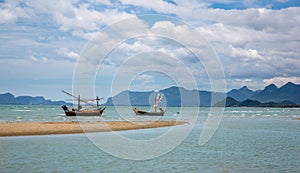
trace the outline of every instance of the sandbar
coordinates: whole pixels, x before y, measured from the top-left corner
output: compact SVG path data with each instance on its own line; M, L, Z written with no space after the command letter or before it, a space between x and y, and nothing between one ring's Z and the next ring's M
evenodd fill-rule
M0 123L0 136L17 136L40 135L63 134L83 133L90 132L106 132L111 131L130 130L162 127L186 124L188 122L182 121L136 121L132 122L126 121L110 121L108 122L8 122Z

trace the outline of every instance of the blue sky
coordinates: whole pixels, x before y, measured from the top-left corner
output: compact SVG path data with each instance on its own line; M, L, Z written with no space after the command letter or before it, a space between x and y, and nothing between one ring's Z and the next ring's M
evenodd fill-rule
M124 24L122 29L126 28L128 32L153 31L156 28L165 28L168 32L181 33L188 40L194 41L189 35L190 30L185 28L183 23L187 24L205 37L217 53L225 76L228 90L246 85L252 90L261 89L268 84L275 83L278 87L289 81L300 83L300 60L299 56L300 39L299 35L300 25L300 4L298 0L269 0L265 1L255 0L206 0L202 1L170 0L155 0L151 1L145 0L134 1L128 0L51 0L37 1L33 0L25 1L11 0L9 1L0 1L0 74L0 93L10 92L16 95L41 95L54 100L64 99L65 95L60 92L61 88L72 92L73 74L82 53L90 40L102 34L106 28L130 18L137 19L133 24ZM194 61L193 55L182 46L171 40L161 39L151 36L147 38L135 38L117 45L103 63L105 63L98 71L95 77L96 94L103 98L127 88L134 90L159 90L174 84L173 75L187 87L192 86L183 82L188 74L183 71L191 73L197 82L197 88L203 90L210 90L209 79L204 66L200 62ZM149 66L156 66L166 69L172 67L166 74L149 69L144 71L137 68L125 59L133 60L137 63ZM173 17L182 23L163 22L163 19L150 19L146 20L139 16L146 14L153 14ZM122 71L127 74L132 74L131 78L120 77L116 91L111 93L113 74ZM107 38L103 44L107 44L114 38ZM126 66L126 70L119 67ZM157 58L157 53L162 56ZM196 47L200 45L191 45Z

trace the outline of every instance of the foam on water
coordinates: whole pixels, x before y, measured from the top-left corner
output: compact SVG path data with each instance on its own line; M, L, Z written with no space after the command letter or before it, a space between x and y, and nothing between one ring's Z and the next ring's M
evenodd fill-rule
M21 109L20 110L16 109L17 110L13 110L11 111L20 112L30 112L34 110Z

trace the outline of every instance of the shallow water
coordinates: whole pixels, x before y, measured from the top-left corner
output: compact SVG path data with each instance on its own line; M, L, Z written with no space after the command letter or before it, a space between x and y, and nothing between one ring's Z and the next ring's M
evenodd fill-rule
M220 125L213 137L203 146L198 145L198 140L201 132L204 125L204 121L209 113L209 108L201 108L199 114L198 120L192 131L182 143L166 154L149 160L129 160L115 157L103 151L99 148L84 134L60 135L14 137L0 137L0 162L1 172L237 172L300 172L300 121L291 119L300 116L300 109L262 108L226 108ZM2 121L36 121L71 121L63 116L61 110L55 107L51 106L40 107L36 106L25 106L27 111L22 111L22 106L12 106L4 117L2 108L0 115ZM144 140L150 139L160 136L171 128L157 128L154 129L122 131L117 134L127 139ZM130 109L126 107L118 107L124 115L117 115L115 110L111 109L107 109L103 119L87 119L90 121L134 119L153 119L153 117L137 117L132 114ZM176 119L179 108L168 108L167 115L160 118L169 119ZM106 139L107 136L111 136L113 132L106 132L102 133L94 133L93 136L99 139ZM125 151L118 151L118 146L112 143L111 148L118 152L126 152L127 147L129 151L130 146L123 147ZM190 108L190 112L186 117L191 116L197 113L195 108ZM146 152L142 150L135 151L141 153ZM21 116L22 118L15 119L17 116ZM190 125L185 125L180 128L184 128ZM158 149L153 148L153 153ZM51 111L51 115L45 113ZM38 118L39 114L43 118Z

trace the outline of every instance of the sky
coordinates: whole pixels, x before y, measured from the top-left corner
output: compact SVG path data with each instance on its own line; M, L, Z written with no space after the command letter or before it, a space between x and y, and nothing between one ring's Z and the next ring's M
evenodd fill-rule
M94 85L95 93L104 99L125 89L140 91L151 90L159 90L174 85L182 86L190 89L211 90L212 74L223 74L226 82L226 90L247 86L253 90L262 89L267 85L274 83L279 87L289 81L300 84L300 34L300 0L204 0L200 1L192 0L62 0L25 1L11 0L6 1L0 0L0 93L10 92L17 96L23 95L42 96L48 99L61 100L67 97L59 91L63 89L72 92L75 84L90 83ZM92 72L84 81L77 81L80 68L84 73ZM211 50L202 54L203 48ZM95 51L90 47L99 46ZM215 55L208 56L213 50Z

